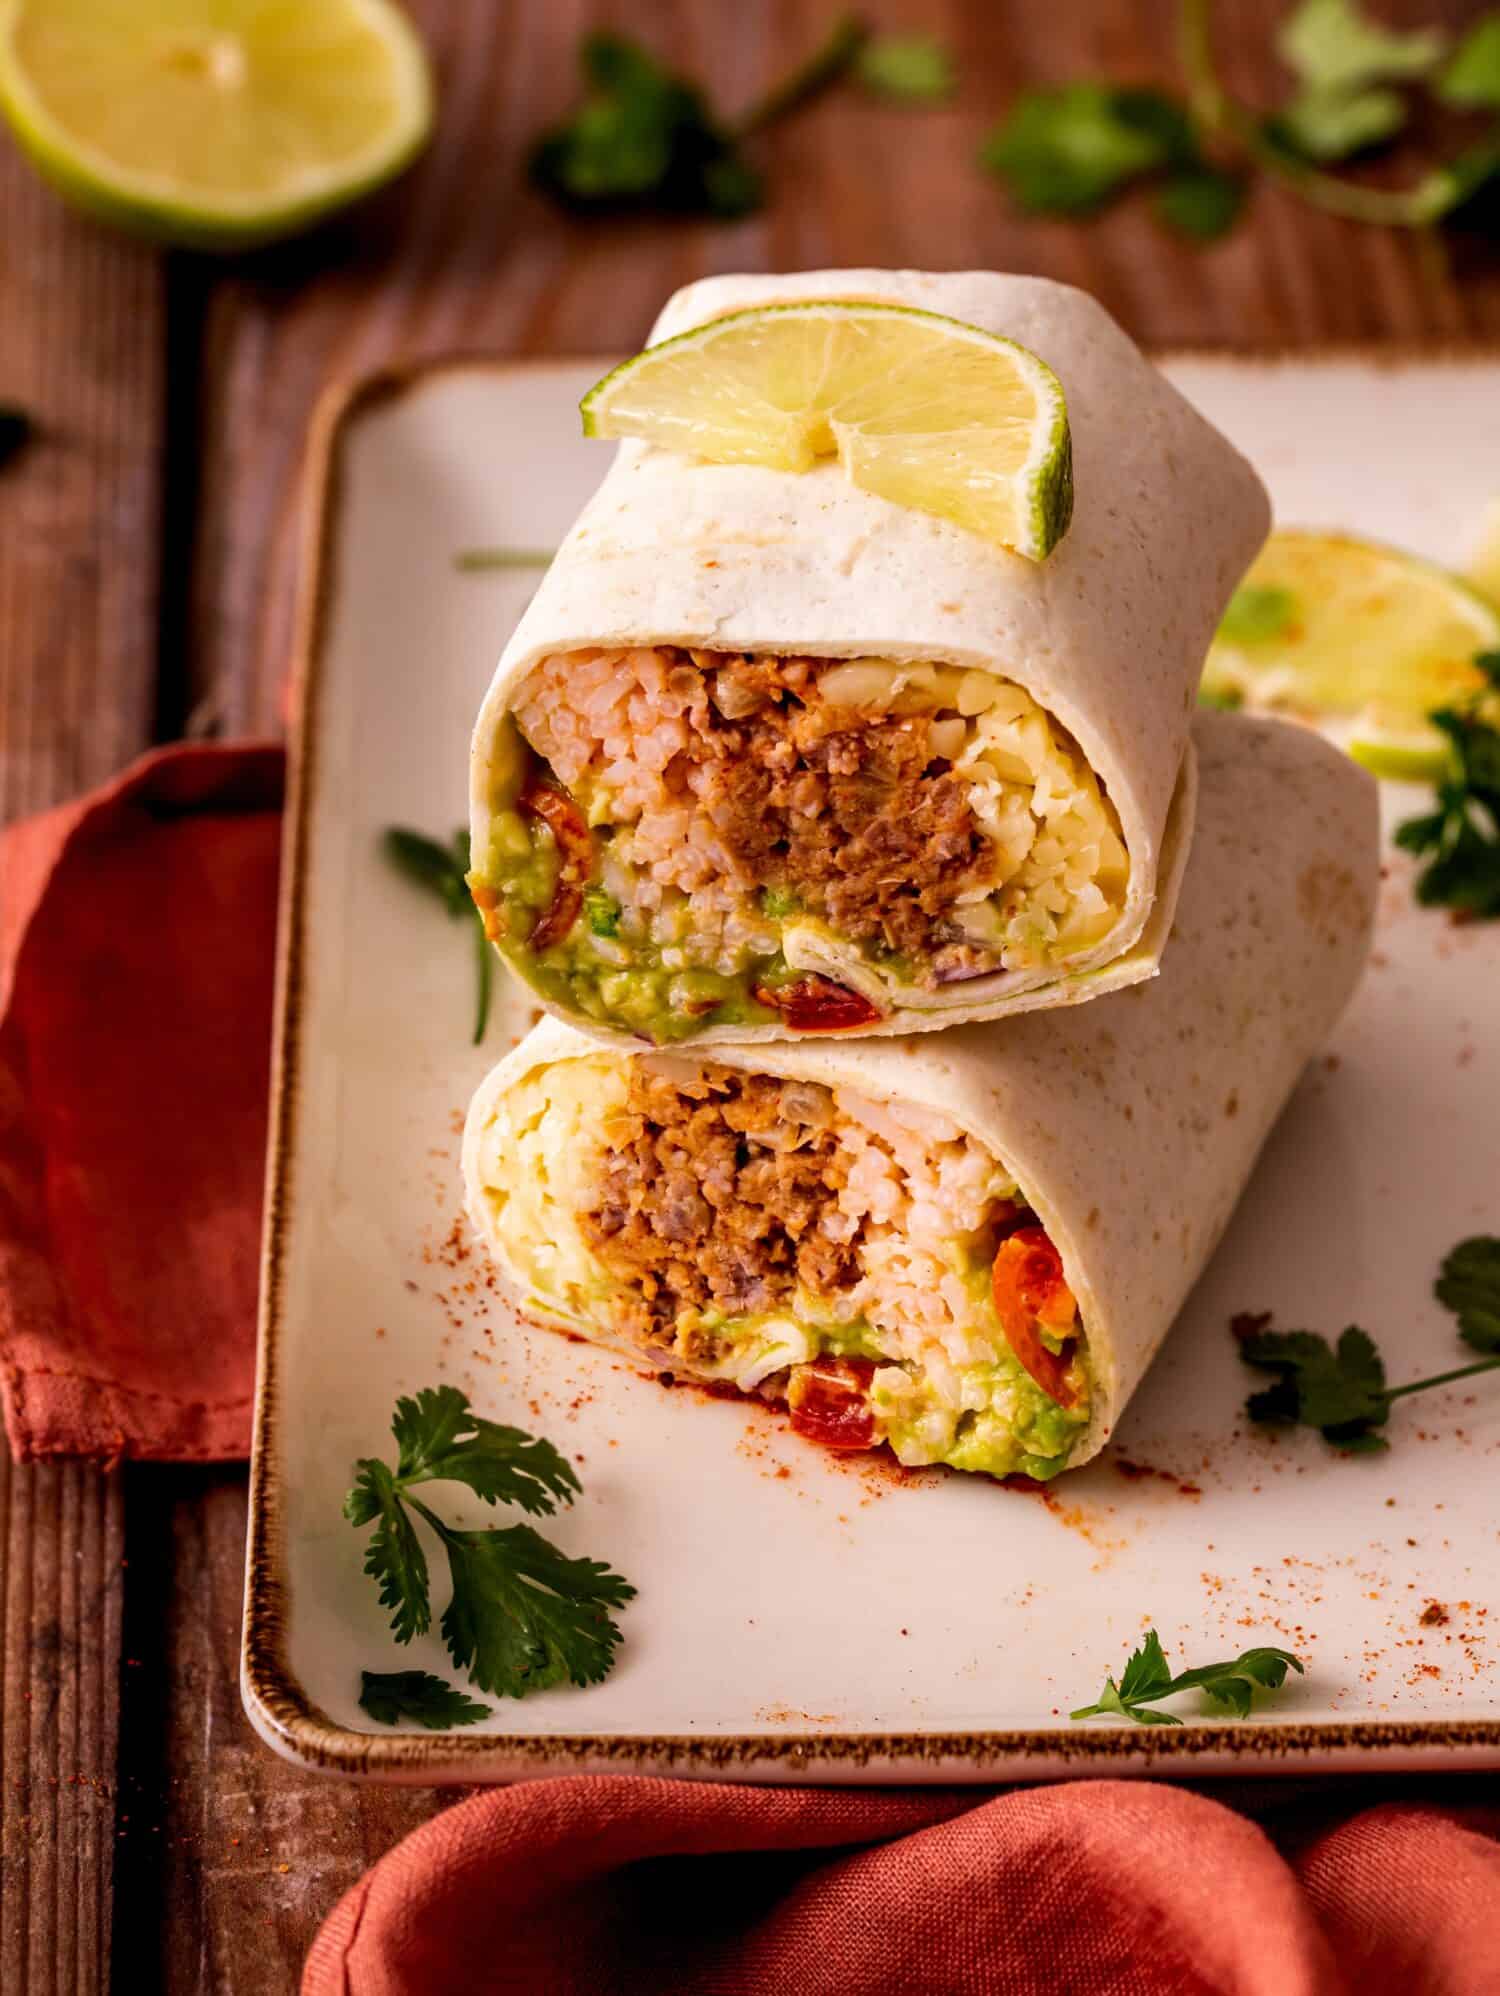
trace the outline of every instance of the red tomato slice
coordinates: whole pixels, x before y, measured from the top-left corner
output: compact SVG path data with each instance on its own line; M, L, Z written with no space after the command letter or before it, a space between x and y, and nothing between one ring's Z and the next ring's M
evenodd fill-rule
M794 1368L788 1393L792 1429L807 1439L837 1450L863 1450L874 1446L874 1417L868 1401L868 1389L875 1367L871 1360L826 1356Z
M813 1032L845 1030L870 1024L881 1016L879 1009L862 995L817 974L809 974L790 984L775 988L762 984L754 986L754 996L758 1002L781 1013L789 1027L794 1031Z
M1003 1331L1017 1360L1048 1396L1066 1408L1073 1405L1078 1396L1066 1378L1074 1344L1071 1338L1060 1353L1054 1353L1041 1341L1038 1324L1060 1334L1071 1327L1076 1317L1076 1301L1064 1278L1060 1256L1044 1230L1035 1225L1020 1227L1003 1240L993 1261L992 1284L995 1303Z
M559 869L551 902L534 926L527 945L538 953L567 936L582 909L582 890L593 869L593 841L585 819L573 799L563 790L532 773L518 798L516 807L525 816L545 823L552 833L559 856Z

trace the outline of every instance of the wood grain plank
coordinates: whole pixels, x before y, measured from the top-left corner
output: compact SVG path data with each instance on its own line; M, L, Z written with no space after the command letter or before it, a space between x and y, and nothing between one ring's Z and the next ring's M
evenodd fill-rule
M981 138L1020 86L1096 74L1167 85L1175 80L1174 9L1161 0L875 0L862 10L884 26L939 33L954 50L962 86L952 104L911 112L843 92L761 148L771 190L766 211L732 226L564 219L523 184L526 144L573 100L575 41L585 26L609 23L635 33L703 81L726 109L745 104L827 29L828 0L746 0L710 8L689 0L412 1L440 63L442 112L435 146L414 174L371 206L313 239L234 267L203 300L202 396L206 422L192 589L192 691L204 720L229 732L278 728L295 584L296 484L308 414L325 385L394 359L458 348L590 354L638 345L663 295L710 271L846 264L985 265L1034 270L1089 287L1141 338L1154 343L1251 345L1500 332L1500 271L1492 260L1466 272L1462 285L1418 243L1314 215L1273 188L1258 189L1241 230L1207 250L1171 238L1138 201L1087 227L1019 216L974 160ZM331 1786L282 1767L250 1737L235 1683L244 1498L236 1472L132 1475L132 1528L170 1554L138 1614L161 1630L159 1687L132 1694L132 1728L158 1834L129 1846L121 1905L132 1957L166 1994L290 1988L318 1920L369 1860L448 1797ZM1223 66L1235 89L1267 104L1285 87L1270 44L1283 0L1241 0L1220 9ZM1478 0L1395 0L1379 9L1394 21L1475 18Z
M39 424L39 436L0 476L0 817L45 807L108 775L148 742L155 666L164 293L157 259L72 219L9 150L0 155L0 399L22 404ZM85 1463L14 1468L0 1451L0 1987L7 1996L103 1996L109 1987L124 1509L121 1480Z

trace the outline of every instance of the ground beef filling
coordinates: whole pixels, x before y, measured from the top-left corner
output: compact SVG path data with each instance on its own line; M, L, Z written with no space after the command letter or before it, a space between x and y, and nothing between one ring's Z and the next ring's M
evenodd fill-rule
M931 962L938 975L972 975L998 962L992 951L977 948L951 918L959 894L976 885L994 886L994 852L969 803L967 785L931 746L932 714L901 716L824 702L816 689L820 668L808 659L727 659L699 653L700 665L713 661L707 731L695 736L690 787L749 886L788 892L850 940Z
M637 1064L603 1167L596 1204L581 1214L583 1237L604 1268L631 1289L622 1331L646 1343L672 1343L685 1310L739 1316L786 1305L799 1287L822 1296L850 1287L859 1277L858 1237L838 1214L837 1197L846 1179L827 1089L709 1066L692 1078L666 1078Z

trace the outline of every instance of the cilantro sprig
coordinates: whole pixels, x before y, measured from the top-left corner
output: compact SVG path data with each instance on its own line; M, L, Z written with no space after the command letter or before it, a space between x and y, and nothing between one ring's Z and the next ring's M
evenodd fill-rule
M1255 1690L1279 1690L1290 1669L1302 1674L1304 1666L1293 1653L1274 1647L1254 1647L1233 1660L1205 1665L1172 1674L1156 1630L1152 1627L1128 1659L1118 1681L1108 1675L1098 1701L1070 1712L1073 1721L1096 1717L1116 1717L1142 1725L1179 1726L1184 1722L1172 1713L1149 1708L1163 1700L1196 1688L1215 1705L1226 1708L1239 1718L1249 1716Z
M1179 42L1186 85L1184 94L1090 79L1021 94L983 147L981 161L1006 182L1017 204L1031 212L1086 218L1137 187L1155 187L1158 215L1180 231L1210 241L1232 227L1256 170L1314 207L1356 220L1401 227L1428 227L1454 215L1500 174L1500 14L1484 18L1455 49L1439 28L1397 32L1379 25L1356 0L1301 0L1278 31L1276 50L1293 77L1293 92L1279 109L1267 116L1232 97L1219 75L1213 47L1213 0L1179 0ZM1488 115L1489 126L1402 188L1376 187L1326 170L1393 141L1409 124L1412 91L1423 91L1445 111Z
M599 30L584 37L578 54L586 93L574 115L542 136L531 155L530 174L537 187L565 207L582 212L637 208L733 220L754 212L763 204L763 179L742 153L745 141L787 118L843 76L853 65L868 37L858 20L841 19L811 57L736 121L720 116L701 89L657 61L645 48L623 35Z
M925 34L873 36L862 21L850 14L836 20L822 43L757 101L735 117L720 113L704 90L627 36L602 30L585 35L578 49L585 95L571 116L545 133L532 150L529 171L534 184L561 206L578 213L647 211L734 221L763 206L764 180L745 152L749 142L780 125L850 76L874 96L913 104L941 102L955 88L951 58L944 44Z
M1477 1361L1395 1387L1387 1386L1384 1362L1372 1338L1357 1325L1346 1328L1336 1343L1306 1330L1282 1332L1271 1329L1269 1315L1239 1315L1230 1323L1245 1364L1273 1375L1274 1384L1250 1396L1245 1408L1250 1420L1265 1426L1299 1425L1316 1429L1331 1445L1352 1453L1378 1453L1390 1446L1384 1431L1393 1405L1403 1398L1500 1368L1500 1238L1476 1235L1458 1243L1445 1259L1433 1290L1438 1300L1456 1315L1459 1338L1485 1356Z
M487 1026L492 993L493 955L481 914L471 899L467 879L470 860L469 833L464 829L455 830L447 846L409 827L391 826L384 832L382 844L386 859L414 885L439 899L452 918L470 917L473 925L476 975L476 1006L472 1044L482 1044Z
M391 1425L398 1453L394 1467L379 1458L361 1458L343 1509L351 1525L374 1528L366 1550L365 1572L376 1581L397 1642L406 1643L431 1628L432 1612L428 1559L414 1519L427 1526L448 1562L451 1596L439 1627L452 1659L483 1692L516 1698L566 1682L581 1686L600 1681L610 1669L622 1634L608 1611L632 1600L636 1589L602 1562L565 1555L527 1524L477 1530L454 1528L413 1492L416 1485L458 1481L488 1504L508 1503L533 1516L548 1516L582 1489L574 1469L550 1443L475 1415L461 1390L444 1386L398 1400ZM461 1698L439 1679L419 1673L365 1674L383 1708L432 1726L471 1722L487 1713L482 1705L456 1718L439 1693Z
M1500 689L1500 652L1480 653L1476 660L1488 683L1488 689L1460 707L1437 710L1429 718L1448 740L1451 766L1437 784L1435 811L1403 822L1394 834L1399 847L1427 861L1417 878L1415 892L1421 904L1445 906L1468 918L1500 918L1500 734L1491 718Z

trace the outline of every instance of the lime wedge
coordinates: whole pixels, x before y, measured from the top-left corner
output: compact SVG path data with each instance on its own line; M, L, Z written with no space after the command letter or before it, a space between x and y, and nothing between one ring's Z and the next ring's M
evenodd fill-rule
M1412 740L1352 738L1348 744L1348 754L1377 777L1391 780L1430 783L1440 782L1453 769L1453 756L1447 744L1430 729L1421 738Z
M419 150L431 124L431 83L424 49L404 15L388 0L0 0L0 112L38 168L62 193L96 216L175 244L222 249L252 245L291 232L390 178Z
M1401 763L1416 755L1441 757L1441 738L1424 723L1430 711L1463 700L1485 684L1474 655L1500 646L1500 612L1467 582L1411 554L1346 535L1282 529L1273 534L1232 600L1204 668L1203 691L1211 700L1311 716L1349 716L1366 753Z
M739 311L644 351L599 382L581 403L586 435L638 438L711 462L756 464L791 472L807 472L818 458L837 456L854 484L900 505L939 516L1039 562L1065 534L1072 512L1071 443L1063 389L1053 371L1028 348L934 312L877 303L813 301Z

